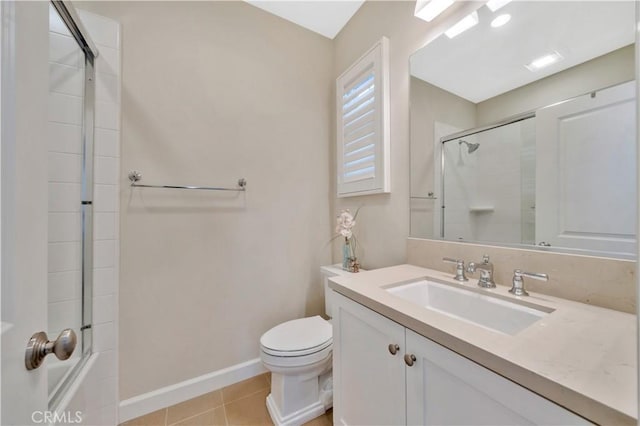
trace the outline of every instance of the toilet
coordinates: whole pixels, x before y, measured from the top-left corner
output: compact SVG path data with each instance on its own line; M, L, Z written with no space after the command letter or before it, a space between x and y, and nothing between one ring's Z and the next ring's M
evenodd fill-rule
M300 425L323 414L326 410L332 407L333 392L332 379L332 359L333 335L331 323L319 316L314 316L285 322L274 327L262 335L260 339L261 359L263 364L271 373L271 391L266 400L267 409L275 425ZM331 304L329 294L328 279L333 276L350 274L337 265L321 267L321 271L325 297L325 314L331 318Z

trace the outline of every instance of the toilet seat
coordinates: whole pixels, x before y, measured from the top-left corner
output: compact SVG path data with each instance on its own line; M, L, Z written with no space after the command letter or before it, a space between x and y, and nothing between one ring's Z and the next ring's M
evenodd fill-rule
M327 347L330 353L332 342L332 327L330 323L319 316L304 318L289 321L276 326L264 333L260 340L261 348L262 352L273 357L302 357L324 351Z
M296 351L280 351L269 348L262 346L261 347L262 352L273 356L282 357L298 357L310 355L319 352L328 347L332 346L332 339L329 340L318 346L302 350Z
M261 354L261 361L273 372L283 373L288 370L292 371L294 370L301 374L307 371L311 371L326 364L330 367L332 356L332 347L331 345L314 353L300 356L283 356L271 355L263 350ZM319 369L324 371L324 367Z

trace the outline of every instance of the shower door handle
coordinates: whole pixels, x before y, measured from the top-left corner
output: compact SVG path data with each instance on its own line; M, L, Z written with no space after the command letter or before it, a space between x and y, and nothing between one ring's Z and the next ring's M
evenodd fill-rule
M75 332L71 329L64 329L54 341L49 341L46 333L41 331L33 334L28 343L25 353L25 366L27 370L32 370L38 368L42 363L47 354L54 353L59 360L66 360L70 358L77 344L77 338Z

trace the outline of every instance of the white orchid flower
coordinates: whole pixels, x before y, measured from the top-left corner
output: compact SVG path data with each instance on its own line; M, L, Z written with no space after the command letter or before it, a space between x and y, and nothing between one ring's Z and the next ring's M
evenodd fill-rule
M353 235L352 229L356 223L352 215L348 209L341 211L340 215L337 217L337 221L336 232L347 239L350 239Z

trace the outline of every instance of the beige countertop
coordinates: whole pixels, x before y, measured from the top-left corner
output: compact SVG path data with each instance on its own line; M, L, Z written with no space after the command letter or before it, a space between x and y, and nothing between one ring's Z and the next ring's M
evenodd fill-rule
M492 290L479 289L476 284L477 280L470 277L468 282L460 284L448 273L409 265L399 265L330 279L330 287L345 296L436 342L598 424L637 424L636 316L629 314L530 292L530 297L516 297L507 292L509 287L500 285ZM388 286L425 277L496 295L505 299L555 309L550 314L513 336L500 333L424 308L395 296L384 290Z

